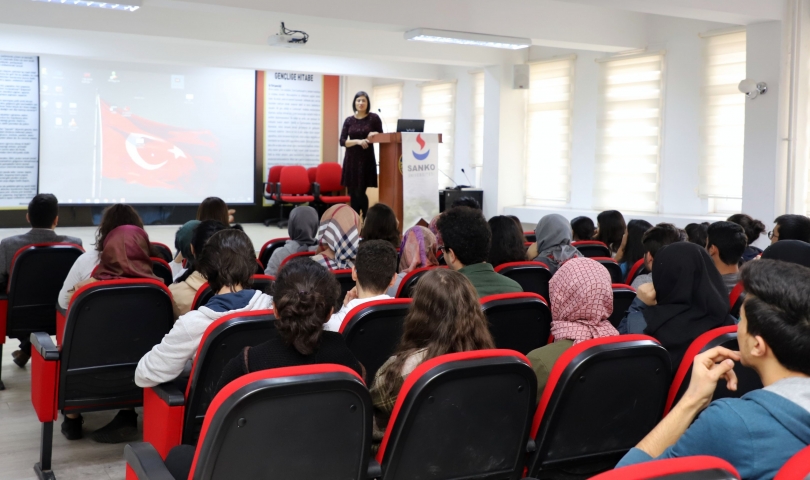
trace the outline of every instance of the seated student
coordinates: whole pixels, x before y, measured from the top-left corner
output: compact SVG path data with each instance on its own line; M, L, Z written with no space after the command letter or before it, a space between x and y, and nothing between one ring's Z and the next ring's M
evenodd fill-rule
M782 240L798 240L810 243L810 218L803 215L789 214L779 216L775 220L775 228L768 234L772 244Z
M438 229L438 221L441 216L441 212L440 214L435 216L429 223L428 228L434 235L436 237L437 243L439 246L443 245L441 235Z
M492 266L486 262L491 243L491 232L489 226L480 211L467 207L456 207L444 212L439 219L437 225L444 242L443 248L445 261L452 270L458 271L468 278L478 293L479 297L502 293L523 292L521 286L515 281L495 272Z
M374 415L374 438L373 451L377 450L387 427L400 390L407 376L423 362L445 354L495 348L494 342L488 328L487 321L472 285L466 277L457 272L446 269L434 269L424 275L414 289L413 302L404 321L402 338L393 356L386 361L377 372L370 389ZM469 210L480 217L477 212L466 207L461 207L453 210Z
M274 251L269 260L264 274L275 276L277 275L281 264L286 258L295 253L310 251L315 251L317 247L316 235L318 230L319 221L317 212L313 207L305 206L300 206L293 208L290 214L287 228L290 239L286 241L284 245Z
M479 202L474 198L470 196L464 196L457 199L451 204L450 208L461 207L468 207L481 212L482 208Z
M194 230L201 222L198 220L190 220L181 226L175 234L175 246L176 254L170 265L172 272L172 276L175 281L181 276L190 268L193 258L191 251L191 243Z
M610 274L602 265L590 258L574 258L564 263L549 282L549 292L552 316L551 333L556 340L552 343L529 352L527 356L537 376L537 402L541 398L551 371L558 358L570 347L586 340L619 335L608 319L613 310L613 296Z
M596 230L593 220L585 216L580 216L575 218L570 222L573 233L572 241L581 241L592 240L595 234Z
M797 240L782 240L766 248L762 254L761 259L781 260L782 261L793 263L807 267L810 267L810 244Z
M772 479L783 464L800 450L810 444L810 358L807 354L810 349L810 270L803 267L773 260L763 260L746 264L742 271L742 281L749 294L743 305L738 330L739 353L717 346L695 357L692 375L686 393L658 426L621 460L617 467L658 459L703 455L718 457L730 462L744 479ZM757 372L765 388L747 393L741 398L726 398L710 401L719 380L725 379L730 390L736 390L737 382L733 369L735 360Z
M528 249L526 253L526 259L538 261L547 265L553 275L562 263L572 258L583 256L575 247L571 246L572 233L569 222L560 214L549 214L541 218L535 230L536 240Z
M383 240L364 240L359 247L355 264L352 270L352 278L356 283L355 287L348 291L344 299L343 306L338 312L334 313L323 328L329 331L338 332L345 317L356 306L372 301L392 298L386 294L386 290L393 285L396 276L397 258L396 250L387 242Z
M352 208L344 204L338 204L327 209L322 216L318 232L318 246L315 256L311 257L311 261L316 261L330 270L348 269L353 267L359 243L360 217Z
M735 324L729 313L730 308L728 293L721 277L705 249L689 242L678 242L662 248L654 259L653 283L642 285L637 291L637 297L632 303L626 315L619 325L618 331L623 334L646 334L658 339L670 354L672 365L676 369L690 344L700 335L714 328Z
M217 197L208 197L202 201L198 208L196 216L196 220L201 221L210 220L214 220L227 225L233 224L235 210L229 209L226 203L221 199Z
M593 239L605 243L609 248L614 256L620 246L626 230L626 224L623 216L619 211L613 210L601 212L597 217L597 228Z
M393 285L389 287L386 293L391 297L395 297L402 279L410 272L419 268L439 265L437 257L438 249L438 244L435 236L428 228L416 225L405 232L400 249L400 256L397 276Z
M739 265L743 254L747 246L747 240L743 228L736 223L724 221L712 223L708 228L707 250L721 275L729 295L739 281Z
M747 262L755 258L761 254L762 250L752 245L766 230L764 223L745 214L736 214L729 217L727 221L739 224L744 230L747 238L748 244L742 258L742 263Z
M632 281L631 286L637 290L642 285L648 283L652 283L652 272L655 254L663 247L681 241L679 231L674 225L667 223L659 223L654 227L646 231L642 237L642 244L644 252L644 266L650 273L639 275Z
M399 247L401 239L399 228L399 223L393 210L387 205L380 202L369 208L369 210L363 220L363 224L360 235L361 241L372 240L383 240L389 242L395 249Z
M206 305L197 310L190 311L178 319L171 330L158 345L140 359L135 374L135 384L141 387L150 387L176 379L182 372L186 363L194 358L197 348L208 325L223 316L233 313L272 309L272 297L256 290L250 289L252 276L255 272L256 260L253 244L245 233L236 229L227 229L215 233L204 246L197 264L199 271L208 281L215 294Z
M644 257L644 248L642 242L643 234L653 226L645 220L634 219L628 222L626 232L618 252L616 253L615 260L621 266L622 274L625 277L634 264Z
M707 242L708 236L708 228L710 224L707 221L702 223L689 223L684 229L687 235L687 241L694 243L704 248L708 248Z
M99 261L101 252L106 239L110 232L122 225L132 225L142 229L143 225L141 218L132 206L121 204L114 204L104 209L96 235L96 240L94 248L85 252L76 259L67 276L59 295L57 302L61 308L66 309L71 296L68 292L73 291L76 284L90 278Z
M496 216L489 219L488 223L492 233L492 237L491 246L488 257L488 261L494 268L505 263L524 261L526 256L525 238L522 231L518 227L512 219L506 216Z
M212 220L207 220L199 223L192 233L192 241L190 245L190 256L187 260L188 269L168 288L172 294L173 313L176 319L190 311L194 300L199 290L207 281L206 277L199 271L198 261L206 243L215 233L230 228L220 222Z

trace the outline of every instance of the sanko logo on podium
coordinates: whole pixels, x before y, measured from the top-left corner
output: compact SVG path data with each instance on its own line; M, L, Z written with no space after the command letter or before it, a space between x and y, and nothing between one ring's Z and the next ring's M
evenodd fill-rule
M430 153L430 148L424 153L420 154L415 151L412 151L414 158L421 161L426 159ZM416 141L419 145L421 150L425 149L426 142L422 139L421 135L417 135Z

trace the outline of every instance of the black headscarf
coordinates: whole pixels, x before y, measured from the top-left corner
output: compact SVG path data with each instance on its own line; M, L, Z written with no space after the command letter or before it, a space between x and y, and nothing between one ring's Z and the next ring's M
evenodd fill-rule
M780 260L801 265L806 267L810 267L810 244L799 240L780 240L766 248L761 257L763 259Z
M678 368L681 360L692 341L705 332L724 325L733 325L733 320L729 314L730 306L726 287L719 272L705 249L688 242L679 242L667 246L658 251L654 259L652 275L657 304L642 311L647 324L645 333L658 339L670 354L673 371Z

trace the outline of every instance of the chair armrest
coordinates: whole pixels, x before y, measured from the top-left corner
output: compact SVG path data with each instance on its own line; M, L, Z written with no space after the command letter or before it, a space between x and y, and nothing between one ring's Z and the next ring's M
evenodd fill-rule
M167 406L183 406L185 401L184 393L180 391L178 387L172 382L168 382L150 388Z
M50 336L44 332L35 332L30 335L30 340L32 344L32 348L37 351L44 360L50 361L59 360L60 353Z
M124 458L126 462L128 472L130 468L139 480L176 480L171 474L157 451L150 443L143 442L126 445L124 451Z
M269 200L273 200L276 192L275 183L263 182L263 188L262 193L264 198Z
M166 458L171 448L181 444L182 440L185 412L185 401L184 394L171 381L151 388L145 388L143 398L143 442L149 442L162 458Z
M382 473L382 468L379 462L373 457L371 457L368 467L367 474L367 479L373 479L377 478L382 477L383 471Z

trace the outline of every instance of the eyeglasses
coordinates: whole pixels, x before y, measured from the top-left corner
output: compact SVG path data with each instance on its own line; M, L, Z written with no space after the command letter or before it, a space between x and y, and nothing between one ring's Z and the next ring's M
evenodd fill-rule
M776 235L774 231L769 231L767 235L769 239L773 239L774 237L774 236L778 239L779 237L777 233Z

